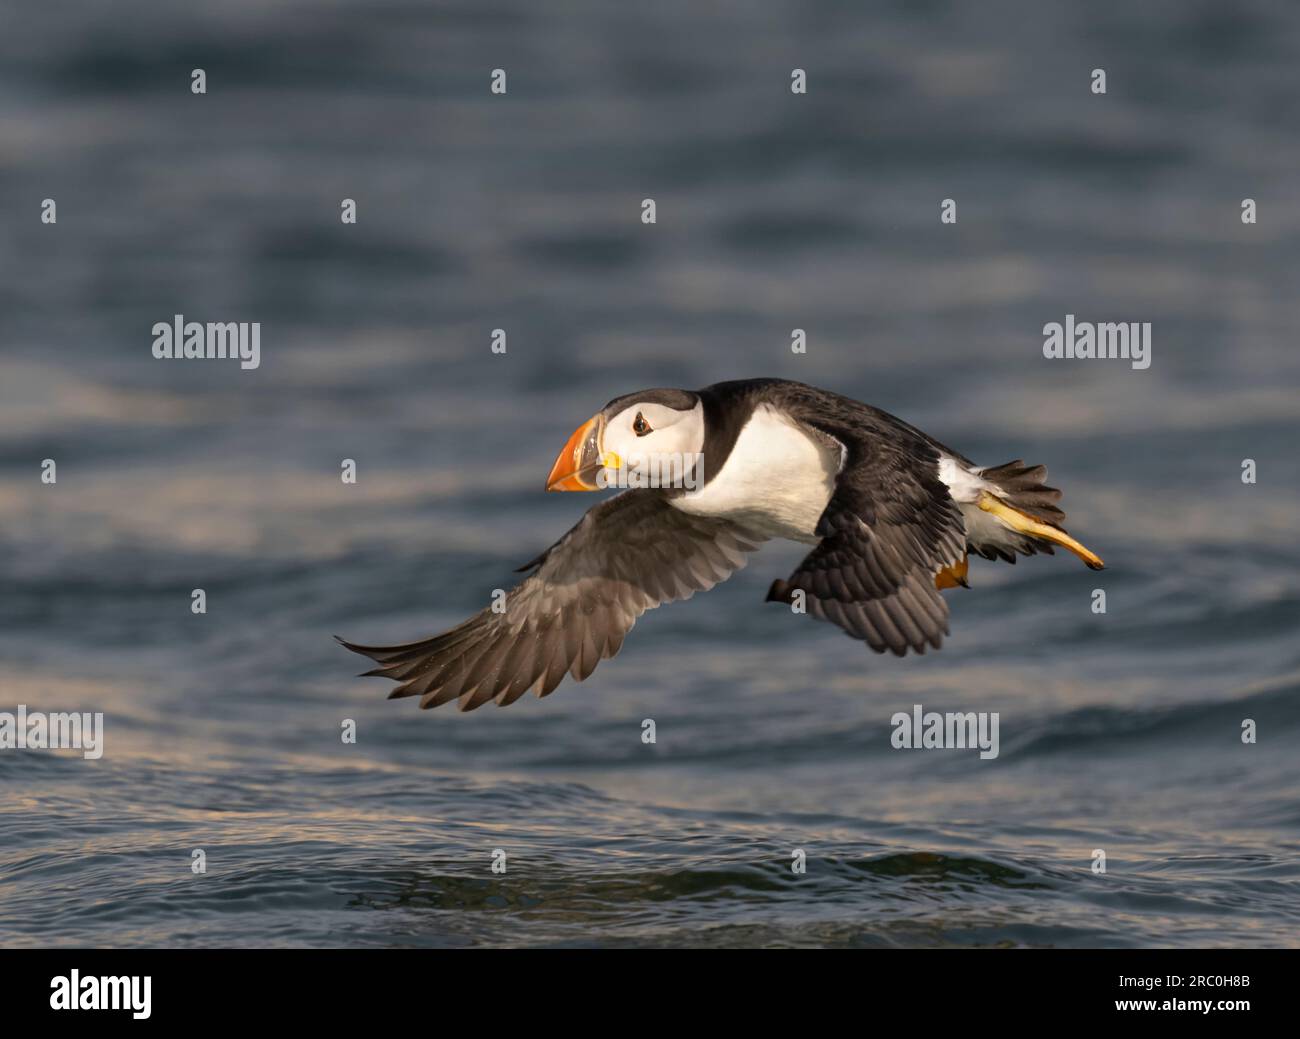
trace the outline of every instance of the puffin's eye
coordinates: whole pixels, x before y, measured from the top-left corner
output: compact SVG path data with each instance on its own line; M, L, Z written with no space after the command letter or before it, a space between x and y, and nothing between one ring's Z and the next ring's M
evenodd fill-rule
M638 437L642 437L653 431L652 428L644 418L642 414L638 412L632 427L634 432Z

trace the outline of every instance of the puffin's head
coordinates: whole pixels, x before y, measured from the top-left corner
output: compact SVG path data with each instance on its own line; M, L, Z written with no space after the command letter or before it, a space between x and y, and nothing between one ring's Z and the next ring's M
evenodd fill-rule
M704 409L699 395L679 389L652 389L616 398L574 432L560 453L547 480L548 491L589 491L627 482L650 481L640 485L666 485L671 472L681 477L683 461L688 474L704 449Z

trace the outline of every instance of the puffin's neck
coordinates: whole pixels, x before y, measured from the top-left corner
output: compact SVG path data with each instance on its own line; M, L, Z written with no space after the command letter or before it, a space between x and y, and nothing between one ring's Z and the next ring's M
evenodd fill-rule
M704 434L702 450L705 468L703 486L707 486L722 469L733 451L740 433L753 414L757 402L747 386L741 383L724 383L697 392L703 406Z

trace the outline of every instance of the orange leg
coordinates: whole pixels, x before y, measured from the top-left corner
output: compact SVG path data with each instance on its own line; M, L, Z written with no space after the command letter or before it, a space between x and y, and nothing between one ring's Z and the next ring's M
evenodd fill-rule
M994 515L1006 526L1013 530L1063 546L1081 559L1091 570L1104 570L1104 563L1098 556L1060 528L1044 524L1009 506L985 491L978 502L979 508Z
M935 588L940 589L959 587L970 587L967 582L968 556L964 555L961 562L953 566L942 569L935 576Z

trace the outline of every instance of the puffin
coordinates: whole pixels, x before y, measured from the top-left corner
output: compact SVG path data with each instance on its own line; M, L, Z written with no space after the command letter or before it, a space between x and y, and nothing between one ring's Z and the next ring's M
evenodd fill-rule
M699 390L650 389L615 398L571 435L548 474L546 491L577 492L624 488L590 508L568 532L517 572L528 574L506 595L447 633L396 646L365 646L335 639L379 666L362 674L397 681L388 698L419 697L422 709L456 701L460 710L513 703L529 690L546 697L569 675L584 682L602 659L613 657L641 613L709 589L740 569L765 540L782 538L812 546L790 577L773 581L766 598L837 626L879 654L937 651L949 629L944 589L968 588L968 555L1007 562L1063 547L1096 571L1104 561L1066 532L1060 491L1045 484L1047 469L1016 461L984 468L883 409L787 379L754 379L718 383Z

